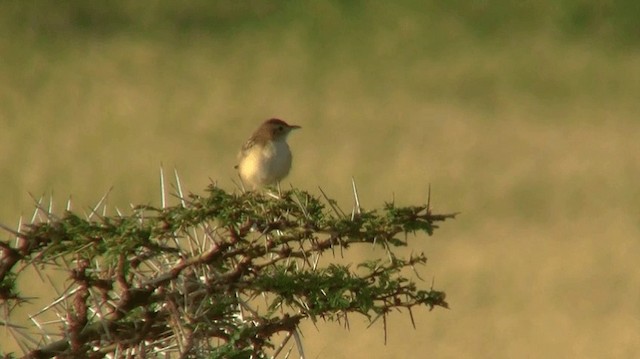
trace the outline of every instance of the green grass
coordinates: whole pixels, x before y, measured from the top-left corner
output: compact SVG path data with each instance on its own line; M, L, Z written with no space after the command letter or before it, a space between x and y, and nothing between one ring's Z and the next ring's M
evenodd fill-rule
M409 330L410 320L402 315L390 321L389 345L383 346L382 325L359 331L361 323L351 323L352 331L326 326L304 328L310 357L406 356L421 352L436 357L631 357L637 353L639 282L637 271L640 166L638 160L640 69L638 6L633 2L564 1L558 2L370 2L324 2L310 5L291 1L266 6L263 2L197 1L188 5L167 1L145 2L111 1L107 3L33 1L0 3L0 29L11 36L0 37L0 221L9 225L33 209L29 195L53 192L58 209L71 193L77 209L85 209L114 185L110 203L123 209L132 203L159 203L158 166L177 167L187 189L198 192L212 179L231 189L236 150L260 121L275 115L304 128L290 137L295 156L290 182L312 191L319 185L349 207L351 176L357 180L364 207L375 207L394 196L401 204L425 201L429 182L437 211L463 211L460 219L446 224L433 239L416 239L414 251L425 251L430 257L428 278L435 277L437 287L446 290L453 310L416 314L418 330Z

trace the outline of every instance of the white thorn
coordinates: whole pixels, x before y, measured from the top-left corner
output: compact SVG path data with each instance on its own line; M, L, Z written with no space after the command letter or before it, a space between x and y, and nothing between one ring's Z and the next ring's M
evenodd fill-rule
M184 199L184 194L183 194L181 182L176 168L174 168L174 174L176 179L176 183L179 197L180 197L181 204L183 208L186 207L186 203Z
M162 162L160 165L160 177L161 197L161 208L164 209L166 208L166 204L165 187L164 176Z

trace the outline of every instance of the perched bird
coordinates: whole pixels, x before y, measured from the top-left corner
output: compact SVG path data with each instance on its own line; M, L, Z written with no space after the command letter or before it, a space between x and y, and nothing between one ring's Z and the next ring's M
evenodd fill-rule
M277 184L288 175L291 168L292 158L291 151L286 141L288 135L292 130L299 129L301 126L290 125L279 119L273 118L264 122L253 134L243 146L238 156L239 164L235 167L239 170L239 174L243 184L251 189L255 189L266 186Z

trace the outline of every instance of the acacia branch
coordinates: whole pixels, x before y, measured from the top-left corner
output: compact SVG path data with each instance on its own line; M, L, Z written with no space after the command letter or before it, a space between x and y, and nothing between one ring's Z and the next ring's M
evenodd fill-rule
M421 232L431 235L439 222L454 218L456 214L432 214L428 206L400 207L390 204L377 211L358 210L352 218L341 215L331 200L327 211L322 200L302 191L287 191L278 199L254 193L232 194L211 186L207 197L193 195L181 199L180 205L160 209L148 206L135 207L131 215L79 217L70 211L61 216L45 215L46 221L33 223L18 231L8 231L18 238L14 247L8 242L0 242L0 304L10 315L13 302L25 300L14 288L22 272L15 269L17 265L67 270L70 289L48 307L63 319L60 337L28 352L26 357L35 358L134 351L144 348L167 351L176 350L182 355L231 356L246 352L260 358L271 347L274 335L281 332L294 333L298 324L305 319L348 320L348 313L358 313L368 318L389 313L393 308L411 310L416 307L448 307L444 292L418 289L417 285L401 275L403 269L427 263L424 255L401 258L394 255L394 247L408 245L406 233ZM361 263L354 267L333 265L330 259L321 259L327 250L346 249L363 244L375 244L387 251L387 259ZM267 308L252 305L256 298L266 301ZM65 259L71 255L77 259L69 264Z

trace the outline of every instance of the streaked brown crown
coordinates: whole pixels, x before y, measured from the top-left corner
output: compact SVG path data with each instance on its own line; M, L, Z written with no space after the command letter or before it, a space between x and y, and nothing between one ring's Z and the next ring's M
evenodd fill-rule
M300 126L292 125L287 124L285 121L276 118L272 118L264 122L254 133L252 137L255 141L273 140L282 136L285 136L292 130L300 128Z
M245 154L245 152L256 144L263 145L267 142L280 138L286 137L291 130L302 128L296 125L291 125L280 119L272 118L263 122L244 145L241 152L241 156Z

